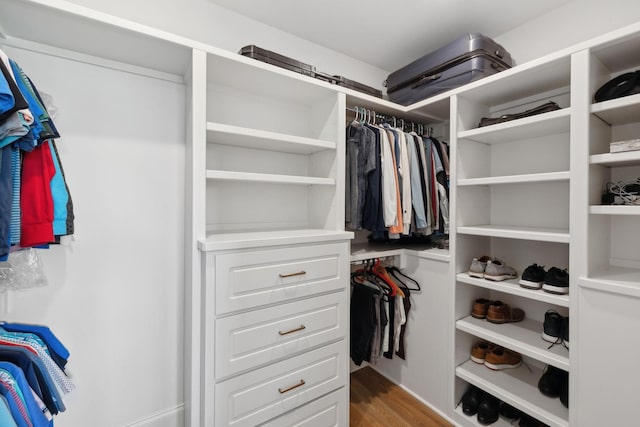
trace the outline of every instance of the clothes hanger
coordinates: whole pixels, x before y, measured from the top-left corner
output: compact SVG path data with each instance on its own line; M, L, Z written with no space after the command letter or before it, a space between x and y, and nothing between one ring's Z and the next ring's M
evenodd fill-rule
M396 266L390 266L386 268L391 274L393 276L402 283L401 279L396 276L396 274L398 274L403 277L410 281L416 285L416 288L411 288L405 284L405 287L410 290L417 291L421 291L421 287L419 283L414 279L401 272Z

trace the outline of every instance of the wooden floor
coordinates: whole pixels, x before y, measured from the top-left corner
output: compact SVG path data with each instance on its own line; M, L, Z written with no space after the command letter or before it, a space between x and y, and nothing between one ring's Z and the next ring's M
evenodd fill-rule
M420 426L431 427L448 427L452 425L404 390L369 367L365 367L351 374L350 399L350 427L416 427Z

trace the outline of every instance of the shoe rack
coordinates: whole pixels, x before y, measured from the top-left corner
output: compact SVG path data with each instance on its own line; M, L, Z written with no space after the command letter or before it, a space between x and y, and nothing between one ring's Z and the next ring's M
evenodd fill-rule
M472 384L550 426L560 427L569 426L569 412L558 399L550 399L539 392L537 384L547 364L570 372L569 351L561 345L551 346L541 338L545 311L552 309L565 316L570 314L570 296L519 287L518 280L526 266L536 263L547 270L553 266L570 271L570 188L573 175L571 164L571 57L558 55L548 57L502 73L493 78L473 84L451 98L451 120L452 160L456 166L451 179L451 202L455 225L452 229L453 297L455 308L454 354L455 370L453 389L455 403ZM482 339L522 354L523 363L519 368L494 371L469 359L472 345ZM473 303L478 298L500 301L525 311L525 319L520 322L496 324L469 316ZM517 270L518 279L495 281L469 276L468 272L472 259L484 255L497 258ZM562 109L538 115L479 128L480 119L527 110L553 100ZM466 417L459 407L454 413L454 420L462 425L476 425L475 417Z

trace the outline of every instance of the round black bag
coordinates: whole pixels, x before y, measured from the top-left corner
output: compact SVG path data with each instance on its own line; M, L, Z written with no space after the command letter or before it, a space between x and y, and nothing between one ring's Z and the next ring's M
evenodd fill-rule
M622 74L609 81L599 88L595 94L594 98L596 102L600 102L630 95L640 93L640 70L635 71Z

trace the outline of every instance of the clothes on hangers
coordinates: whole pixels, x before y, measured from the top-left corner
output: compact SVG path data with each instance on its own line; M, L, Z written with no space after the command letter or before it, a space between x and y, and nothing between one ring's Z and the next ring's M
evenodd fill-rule
M398 239L402 236L417 235L431 235L436 232L448 234L448 205L449 169L448 146L434 137L420 135L386 123L379 125L361 121L357 118L346 126L347 181L346 186L346 227L353 230L365 229L371 231L373 240Z
M64 370L70 353L48 328L43 326L17 323L0 323L0 397L0 426L10 425L40 427L53 427L53 415L66 410L64 398L76 388Z
M36 86L20 66L0 49L0 190L0 261L6 261L10 251L33 247L46 248L49 244L58 243L61 236L73 234L73 205L54 139L61 137Z
M411 309L410 290L421 291L418 282L402 273L394 267L384 267L379 260L375 260L372 264L351 273L351 341L350 345L351 357L354 363L359 366L365 361L375 365L381 356L392 360L394 353L403 360L406 356L404 338L409 311ZM417 286L412 288L400 279L399 275Z

